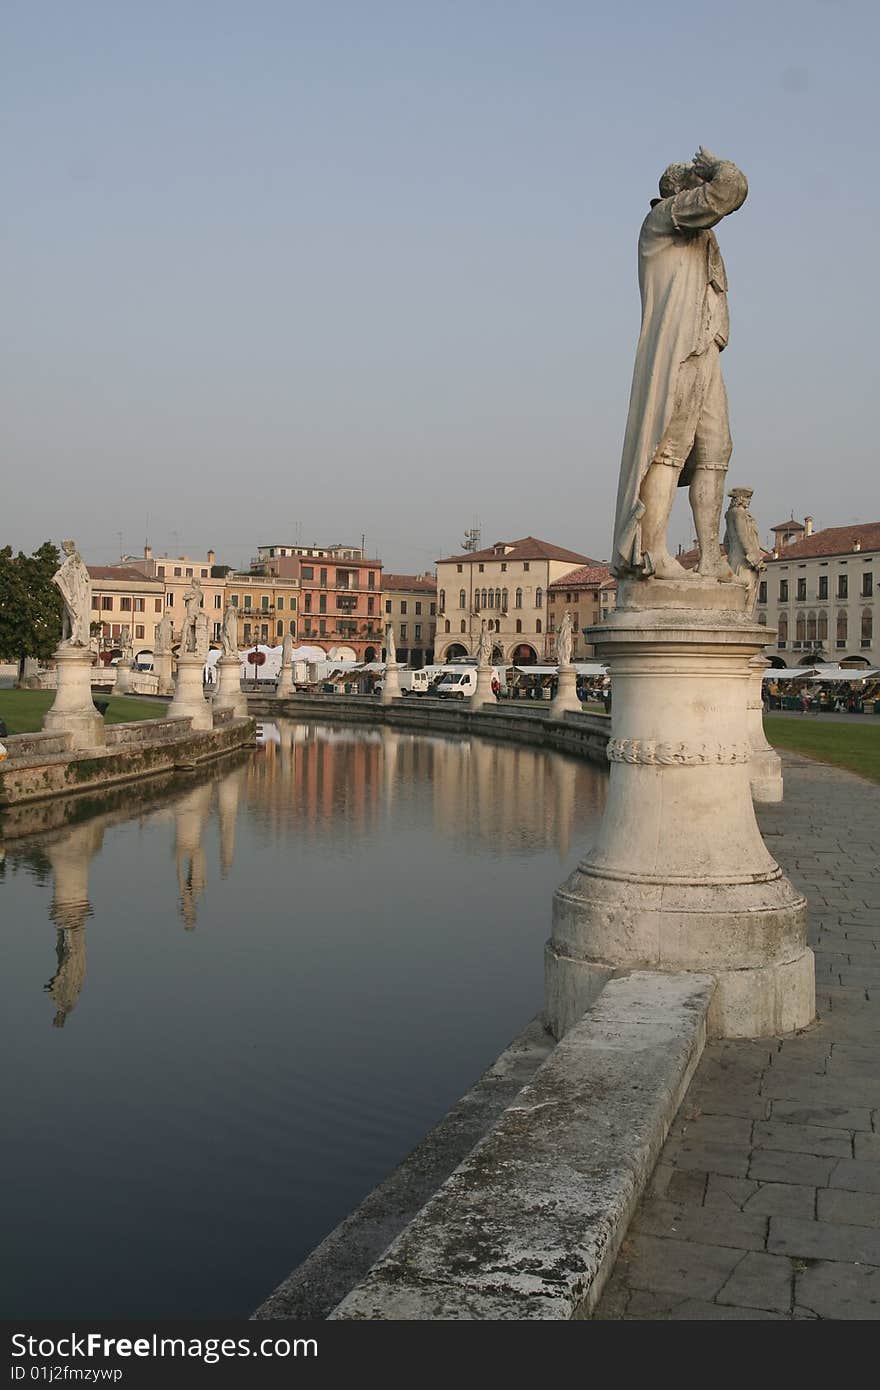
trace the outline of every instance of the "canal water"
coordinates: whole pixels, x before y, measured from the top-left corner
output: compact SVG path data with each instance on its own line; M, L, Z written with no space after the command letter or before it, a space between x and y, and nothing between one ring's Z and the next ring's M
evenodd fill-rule
M542 959L553 888L573 866L601 813L606 781L600 769L559 754L487 741L409 735L389 730L285 723L265 726L260 748L201 774L130 785L99 799L44 803L0 822L2 1213L0 1312L8 1318L242 1318L410 1151L542 1005Z

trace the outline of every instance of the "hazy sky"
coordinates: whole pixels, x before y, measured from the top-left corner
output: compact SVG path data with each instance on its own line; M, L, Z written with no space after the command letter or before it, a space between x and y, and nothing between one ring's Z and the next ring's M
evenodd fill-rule
M479 517L485 544L530 533L606 558L639 317L635 241L661 169L704 144L741 165L751 181L748 203L719 229L731 284L732 342L724 357L735 445L730 482L753 486L761 531L793 512L826 525L880 518L877 478L877 56L880 26L875 0L666 0L246 0L7 0L0 26L4 185L2 383L4 498L0 541L24 548L72 534L89 560L106 563L144 543L243 563L260 542L360 540L392 569L415 571L458 549L463 530ZM689 540L689 516L679 507L672 540Z

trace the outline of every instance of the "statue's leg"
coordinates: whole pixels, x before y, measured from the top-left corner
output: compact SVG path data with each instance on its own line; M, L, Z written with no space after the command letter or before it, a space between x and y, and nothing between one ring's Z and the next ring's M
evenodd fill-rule
M709 374L694 443L694 469L689 495L700 552L700 561L696 571L702 576L728 581L734 576L721 550L719 536L728 464L732 451L732 442L729 429L727 395L720 369L718 349L712 349Z
M640 496L646 510L641 520L642 551L645 558L645 572L661 578L681 578L687 573L668 551L667 536L668 524L682 465L680 461L663 459L654 461L650 466L642 483Z

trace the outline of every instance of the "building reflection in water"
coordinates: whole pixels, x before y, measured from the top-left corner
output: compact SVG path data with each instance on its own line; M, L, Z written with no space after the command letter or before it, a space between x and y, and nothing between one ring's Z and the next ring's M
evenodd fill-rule
M57 970L45 987L55 1006L54 1026L60 1028L76 1006L86 979L86 922L91 914L88 872L110 826L136 819L154 824L171 823L180 915L186 930L193 931L209 878L204 832L217 812L220 878L230 875L235 857L236 825L243 794L257 832L280 840L292 833L305 840L357 841L379 832L396 805L416 785L431 785L430 814L432 831L461 845L469 854L493 858L502 849L522 856L556 847L560 860L568 855L576 822L598 822L605 795L605 779L580 760L526 746L416 734L397 730L293 723L264 724L260 748L246 762L228 770L216 767L205 781L180 793L173 786L155 808L142 808L134 818L128 805L74 826L6 846L10 858L28 863L41 877L48 866L53 876L53 897L49 915L56 928Z

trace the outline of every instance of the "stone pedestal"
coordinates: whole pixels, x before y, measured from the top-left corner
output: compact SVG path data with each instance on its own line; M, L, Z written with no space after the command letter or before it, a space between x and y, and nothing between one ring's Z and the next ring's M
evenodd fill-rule
M552 1030L558 1038L579 1018L612 972L640 970L709 972L718 981L709 1016L710 1033L722 1037L758 1037L793 1031L813 1021L815 998L813 955L806 945L806 903L767 851L755 820L749 776L751 752L747 711L752 661L766 642L766 630L747 616L745 586L695 578L682 581L649 580L620 587L619 606L603 625L590 629L588 639L611 666L614 694L608 799L595 843L554 897L552 936L546 952L546 1008Z
M169 651L153 655L153 670L157 677L157 693L161 695L168 695L173 694L174 688L172 673L172 655Z
M394 699L400 697L401 691L399 677L399 666L397 662L386 664L380 701L383 706L391 704Z
M291 662L282 664L276 689L276 698L291 698L296 692L293 677L293 667Z
M192 721L191 727L195 731L211 730L213 726L212 707L204 697L203 686L204 659L197 653L181 653L178 658L177 680L173 699L167 711L169 717L190 717Z
M559 679L557 692L550 705L549 716L555 719L562 719L567 711L581 712L581 702L577 695L576 684L576 672L572 665L559 667Z
M105 745L104 723L93 702L91 690L91 653L87 648L59 646L54 655L57 673L57 690L55 699L44 719L43 728L46 733L65 733L70 735L70 747L75 750Z
M753 799L760 803L776 803L783 800L783 781L781 760L766 739L763 723L763 675L770 664L762 654L750 661L751 674L749 683L748 706L748 735L751 748L750 781Z
M475 692L469 702L469 708L474 711L479 710L484 703L497 703L497 698L492 689L493 667L481 665L477 667L477 683Z
M121 659L116 666L116 677L114 693L122 694L131 692L131 685L132 665L130 660L125 659Z
M217 686L212 707L217 710L230 709L234 717L247 717L247 705L246 698L241 689L240 675L241 667L239 658L235 656L223 656L216 662Z

